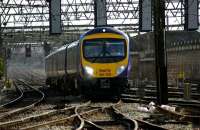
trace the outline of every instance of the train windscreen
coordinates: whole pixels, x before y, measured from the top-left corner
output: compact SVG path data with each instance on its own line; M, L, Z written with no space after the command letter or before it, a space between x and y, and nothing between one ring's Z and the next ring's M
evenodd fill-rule
M122 60L126 55L126 47L125 40L121 39L91 39L93 40L88 40L84 41L83 46L83 50L84 58L93 62L114 62Z

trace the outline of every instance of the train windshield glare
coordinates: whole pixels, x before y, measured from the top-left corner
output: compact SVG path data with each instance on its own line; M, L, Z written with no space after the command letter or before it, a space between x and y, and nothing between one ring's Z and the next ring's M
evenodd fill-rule
M123 59L125 56L126 55L125 50L126 50L125 41L121 39L97 39L93 40L90 40L84 41L83 47L84 57L87 59L92 61L93 62L110 62Z

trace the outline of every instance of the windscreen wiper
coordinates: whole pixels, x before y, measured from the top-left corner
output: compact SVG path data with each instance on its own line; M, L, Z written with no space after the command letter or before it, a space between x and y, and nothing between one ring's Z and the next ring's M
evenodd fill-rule
M99 58L100 58L101 55L104 54L104 51L102 47L102 51L97 55L99 56L97 56L91 61L94 62Z
M101 58L99 57L103 54L104 57L105 55L106 46L105 43L102 43L103 45L101 52L98 54L98 56L94 58L95 59L91 61L94 62L99 58Z
M99 58L102 58L100 57L103 53L104 58L106 53L107 54L111 56L111 53L108 51L105 43L103 43L103 47L101 51L98 55L98 56L94 58L95 59L91 61L94 62Z

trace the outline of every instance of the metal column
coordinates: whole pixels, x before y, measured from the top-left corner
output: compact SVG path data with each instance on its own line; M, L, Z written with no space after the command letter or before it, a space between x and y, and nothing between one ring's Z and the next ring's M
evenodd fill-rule
M3 47L2 38L2 34L1 21L1 14L0 17L0 57L1 57L3 53L2 52L2 45Z
M49 6L49 11L50 25L49 23L50 27L50 34L60 34L62 33L61 18L61 0L48 0L50 1Z
M168 102L168 92L167 69L167 62L165 46L165 0L154 0L154 29L155 47L156 70L157 86L157 100L158 104L167 104Z
M1 22L1 13L0 15L0 80L2 78L3 74L3 49L2 36Z
M94 3L94 11L95 23L95 27L102 26L106 26L107 24L107 20L106 5L106 0L95 0Z
M198 0L185 0L185 22L184 29L188 31L198 30L196 29L200 28L198 26L199 20L198 15L199 17L198 12L198 4L199 4Z

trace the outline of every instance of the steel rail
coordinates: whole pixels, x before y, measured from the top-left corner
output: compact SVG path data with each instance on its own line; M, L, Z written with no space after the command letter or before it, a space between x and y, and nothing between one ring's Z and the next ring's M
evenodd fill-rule
M100 126L96 124L95 123L88 120L84 119L86 125L90 125L89 126L93 128L91 129L99 130L103 130L105 129Z
M83 119L81 117L78 112L79 107L76 107L75 109L75 113L77 116L78 120L80 120L80 123L78 128L76 128L76 130L80 130L84 127L85 123Z
M76 107L75 112L76 116L77 114L77 119L78 119L80 123L78 127L77 126L76 130L81 130L87 125L91 126L93 129L98 130L105 130L103 128L90 121L83 118L78 111L78 110L82 108L80 107Z
M27 127L21 128L21 130L32 130L37 129L41 127L47 126L48 124L48 126L60 124L68 122L66 123L70 124L68 123L72 124L76 121L75 118L77 118L77 114L75 113L75 109L78 107L88 106L90 103L90 101L87 102L81 105L74 107L74 114L71 115L65 118L58 119L50 121L43 123L38 124ZM81 113L82 114L84 114L88 112L95 111L99 110L99 108L95 108L95 109Z
M21 80L17 80L20 82L21 82L28 87L36 91L42 95L42 97L36 102L32 104L32 106L36 106L37 105L43 101L45 97L45 94L41 91L40 90L33 87L25 82Z
M81 123L80 124L78 128L76 129L79 130L80 130L88 127L92 129L96 129L103 130L107 128L103 127L104 126L113 126L122 125L126 128L128 129L132 129L136 130L138 129L138 125L136 121L126 117L123 115L118 113L114 108L120 106L118 105L122 105L122 103L121 101L116 104L114 104L108 107L102 108L102 111L99 111L101 114L102 112L107 114L107 113L115 120L109 120L97 121L93 121L90 119L88 119L89 117L94 115L98 113L91 113L86 115L82 115L78 116L79 119ZM77 114L79 114L78 111L77 109Z
M148 103L152 101L155 101L156 103L156 97L152 96L151 97L149 96L145 96L141 98L132 94L133 95L122 95L121 98L123 102L130 103ZM169 98L169 104L175 105L186 106L195 107L200 108L200 101L196 100L186 100L178 98L172 99L173 98Z
M23 128L20 129L22 130L34 130L42 127L47 126L55 125L64 123L77 124L77 120L76 119L78 118L78 114L76 113L72 114L72 115L65 118L63 118L55 120L49 121L45 123L42 123L35 125ZM109 107L113 106L112 105L108 105L110 106L107 106L104 108L100 107L102 108L95 108L91 110L83 111L85 112L80 112L79 114L81 117L86 116L88 115L97 113L104 110L105 108ZM91 126L92 123L86 120L84 124L89 124ZM79 109L81 107L88 106L88 104L84 104L80 106L79 105ZM116 105L115 103L116 106L119 105L119 101ZM80 125L78 125L77 129L78 128L79 128ZM79 119L78 121L80 121ZM78 123L80 124L82 123Z
M182 114L175 111L171 111L163 108L157 105L156 108L157 110L165 115L169 116L177 120L182 121L186 121L195 123L199 124L200 122L200 115L196 116L187 114L186 116L186 114Z
M136 130L140 128L146 129L146 128L154 130L168 130L164 128L154 124L141 120L137 119L132 119L120 112L121 111L114 107L113 108L112 107L114 114L118 116L118 117L122 117L121 118L126 120L127 121L131 124L134 125L134 124L138 126L134 129Z
M4 108L5 107L9 106L21 100L24 95L24 91L19 87L17 86L15 82L14 81L14 86L15 86L17 91L19 91L20 95L16 98L15 99L1 105L0 106L0 110Z
M143 90L135 90L131 89L123 92L122 96L121 94L121 99L125 102L138 102L149 103L151 101L156 101L156 93L155 95L156 90L156 86L150 84L156 84L154 83L147 83ZM195 87L191 88L191 100L185 100L183 99L184 95L185 94L181 92L185 89L181 88L174 88L170 86L169 88L168 86L169 91L168 93L170 98L167 100L169 100L169 104L173 104L185 106L198 107L200 108L200 101L198 100L199 98L199 93L195 92L197 91L197 87ZM140 95L138 94L141 93Z
M110 111L111 115L113 115L114 118L118 121L124 123L125 121L128 127L128 129L138 130L139 128L137 121L134 119L132 119L128 117L119 111L116 107L112 106L109 111Z
M4 119L5 118L14 114L17 114L25 111L30 109L34 107L40 103L44 100L45 94L41 91L34 88L25 83L25 82L19 80L17 80L21 82L28 87L34 90L40 94L41 94L41 97L35 102L31 104L24 107L23 107L13 110L6 112L0 116L0 120Z
M141 120L137 119L135 119L138 123L141 128L146 128L154 130L169 130L167 129L154 124Z
M10 121L6 122L0 123L0 129L3 128L7 127L11 127L15 125L19 125L18 126L22 124L27 123L34 120L39 120L50 117L51 116L58 114L61 112L71 111L75 109L75 106L70 106L72 107L68 107L63 109L57 110L53 110L49 112L45 112L40 114L27 117L20 119Z

